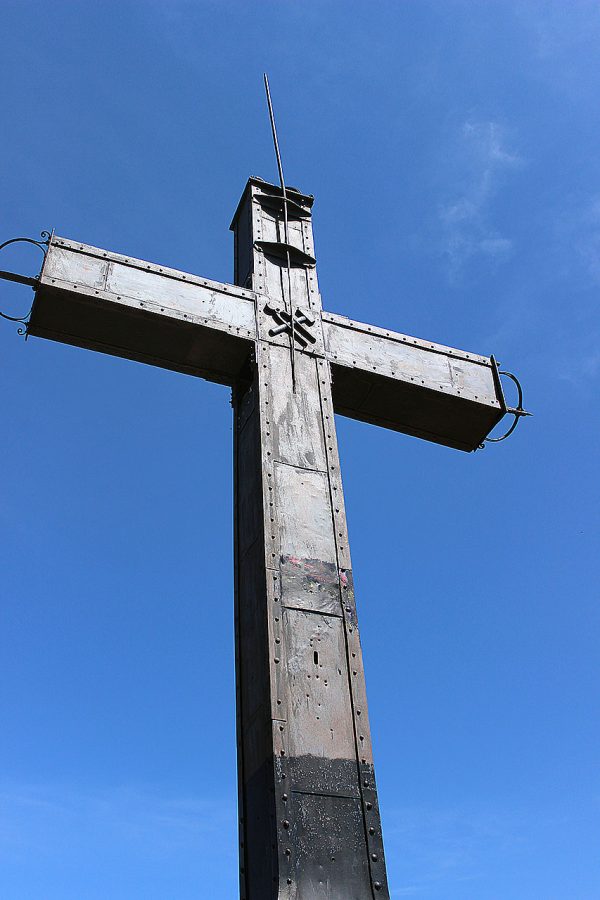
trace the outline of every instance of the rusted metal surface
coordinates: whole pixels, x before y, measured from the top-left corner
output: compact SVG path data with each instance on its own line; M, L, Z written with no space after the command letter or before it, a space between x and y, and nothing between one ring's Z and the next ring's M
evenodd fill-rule
M236 672L241 900L360 900L389 898L334 416L337 412L464 450L474 450L507 409L493 360L323 313L316 272L311 217L312 197L250 178L231 224L235 235L235 286L221 283L52 236L28 327L28 333L220 381L233 387L234 424Z

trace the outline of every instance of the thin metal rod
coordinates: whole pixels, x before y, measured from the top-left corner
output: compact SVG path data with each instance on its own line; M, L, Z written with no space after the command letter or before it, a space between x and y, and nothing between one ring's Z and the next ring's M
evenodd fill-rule
M6 280L17 283L27 285L34 287L37 287L39 279L35 277L26 276L16 273L0 270L0 279Z
M291 261L289 248L288 201L281 157L275 120L269 85L268 76L264 72L264 81L274 146L275 151L283 201L284 225L284 239L286 247L288 294L290 308L291 322L290 339L292 384L295 391L295 316L292 299L291 276Z

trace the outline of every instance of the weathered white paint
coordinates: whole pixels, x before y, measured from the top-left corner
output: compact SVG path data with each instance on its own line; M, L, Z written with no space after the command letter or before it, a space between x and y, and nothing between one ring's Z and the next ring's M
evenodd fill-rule
M279 541L281 554L330 562L336 562L336 551L329 494L328 478L326 473L304 469L276 462L274 467L276 492L279 509Z
M323 331L328 358L335 363L442 392L492 405L498 405L491 363L489 359L438 345L432 344L394 332L383 333L383 329L374 329L370 326L350 324L348 320L332 321L332 316L323 317Z

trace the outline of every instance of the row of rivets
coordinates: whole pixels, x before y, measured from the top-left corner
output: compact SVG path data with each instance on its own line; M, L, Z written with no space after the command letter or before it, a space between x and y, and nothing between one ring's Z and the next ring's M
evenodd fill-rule
M428 342L422 339L418 339L380 328L376 326L371 326L350 320L343 316L323 312L324 321L330 324L348 326L365 333L371 333L375 336L388 337L392 342L417 346L423 349L432 350L437 353L451 356L459 360L463 359L486 366L490 366L489 359L475 354L471 354L442 345Z
M113 262L127 265L132 268L156 274L162 274L174 280L184 280L190 283L208 287L218 292L231 292L246 299L253 299L253 295L236 286L223 284L168 268L162 267L155 264L149 264L139 260L127 258L118 254L108 253L86 245L76 245L69 241L58 239L55 244L82 251L93 258L106 258Z
M359 671L362 676L362 665L358 630L344 616L347 627L351 658L353 664L351 668L351 688L355 718L355 733L358 740L357 753L360 753L360 747L368 743L368 755L370 756L370 743L364 734L366 721L361 724L362 706L366 699L364 692L364 678L359 676ZM329 414L326 410L330 399L327 384L328 365L320 360L320 382L321 394L324 405L324 417L323 421L326 440L327 452L338 460L335 429ZM345 536L346 532L345 515L342 511L343 507L343 495L340 489L335 495L332 490L332 499L336 529L336 540ZM344 593L344 611L351 614L350 621L355 621L354 597ZM368 836L374 839L378 836L376 827L372 824L368 829ZM373 849L370 854L371 862L377 862L381 851ZM382 890L382 882L376 880L373 884L376 891ZM370 779L364 779L364 788L371 788ZM372 813L373 803L368 801L366 805L367 810ZM349 586L342 583L342 590L347 591ZM340 560L341 574L345 574ZM361 763L366 764L367 760L363 758Z

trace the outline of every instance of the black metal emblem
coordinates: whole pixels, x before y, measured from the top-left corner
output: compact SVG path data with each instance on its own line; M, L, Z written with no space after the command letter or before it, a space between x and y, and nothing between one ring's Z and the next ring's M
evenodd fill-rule
M314 335L310 330L315 323L315 319L306 311L296 308L293 316L286 310L280 307L273 306L266 304L264 310L274 318L275 326L269 330L269 336L273 337L285 333L292 335L295 341L302 349L306 348L309 344L315 344L316 340Z

